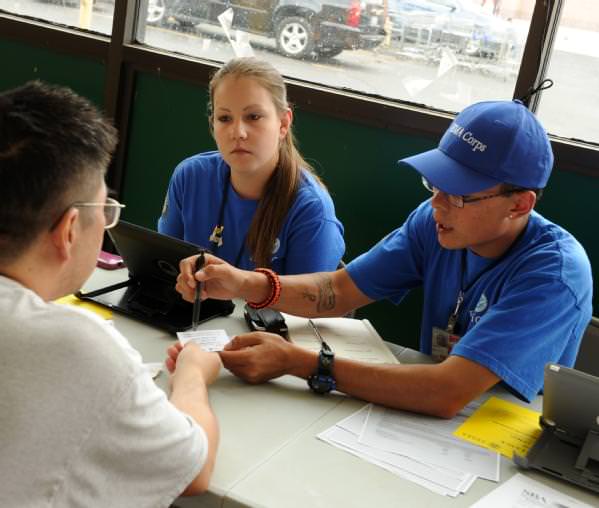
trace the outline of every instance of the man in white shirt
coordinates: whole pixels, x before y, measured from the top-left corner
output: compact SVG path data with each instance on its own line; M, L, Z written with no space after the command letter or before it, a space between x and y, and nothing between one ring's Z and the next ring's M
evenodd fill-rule
M116 131L88 101L67 89L33 82L0 95L0 387L0 506L39 506L166 507L181 494L195 495L207 489L218 444L218 424L208 402L207 387L216 377L221 366L218 355L189 344L179 352L177 362L166 361L171 374L171 400L154 384L137 351L110 325L89 312L52 303L56 298L76 291L93 271L105 229L117 223L122 205L108 197L103 177L116 144Z

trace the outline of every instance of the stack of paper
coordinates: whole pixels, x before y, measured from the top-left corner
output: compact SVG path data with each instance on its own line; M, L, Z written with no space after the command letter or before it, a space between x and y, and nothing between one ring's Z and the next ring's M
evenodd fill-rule
M318 318L312 320L321 335L334 352L336 357L344 358L371 363L388 363L395 364L399 363L371 324L368 320L345 318ZM289 337L292 342L300 346L313 351L319 351L321 345L313 330L308 323L308 319L286 314L284 316L288 329Z
M467 491L477 477L499 482L500 458L498 453L469 444L453 436L453 432L461 425L473 409L472 405L466 407L464 411L451 420L442 420L437 418L389 409L370 404L317 436L320 439L382 467L389 471L439 494L455 497Z

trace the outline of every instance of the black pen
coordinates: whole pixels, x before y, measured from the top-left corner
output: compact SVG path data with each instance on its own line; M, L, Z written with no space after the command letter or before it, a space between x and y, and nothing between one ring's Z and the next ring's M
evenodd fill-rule
M195 331L199 325L201 310L201 292L203 283L196 280L195 299L194 297L192 320L192 330ZM195 273L203 268L205 260L204 255L204 251L201 251L199 255L196 259L194 276Z

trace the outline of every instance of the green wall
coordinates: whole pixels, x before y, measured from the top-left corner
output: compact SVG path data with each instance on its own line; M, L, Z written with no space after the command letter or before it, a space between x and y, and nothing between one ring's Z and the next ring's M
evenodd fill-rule
M345 227L347 249L346 262L365 250L404 221L407 215L426 195L417 176L409 170L397 168L396 162L399 158L434 147L434 140L418 137L395 134L387 131L300 110L295 111L295 127L301 150L323 178L334 198L338 215ZM124 213L125 220L154 228L159 215L170 176L176 164L188 155L216 148L207 128L206 111L207 89L146 74L137 77L122 197L127 206ZM19 85L30 79L41 79L69 86L98 104L102 104L104 77L104 68L102 64L57 54L44 49L0 40L0 56L4 70L0 75L0 90ZM541 213L570 230L586 248L596 273L599 266L599 241L594 231L593 218L599 216L599 179L563 172L558 169L553 173L548 190L538 208ZM413 292L398 308L387 302L379 302L359 311L358 316L369 318L385 339L415 347L418 341L421 292ZM599 297L595 296L595 315L599 314ZM599 285L596 279L595 294L599 296Z
M105 67L100 63L64 55L42 48L0 39L0 60L2 64L0 74L0 91L21 85L30 80L39 79L45 81L70 87L75 91L91 100L99 107L103 106Z
M136 81L136 89L131 120L131 129L128 148L122 198L127 205L122 215L126 220L155 229L161 210L170 177L176 165L186 157L202 151L214 150L216 146L208 130L206 89L179 82L169 81L149 75L140 75Z

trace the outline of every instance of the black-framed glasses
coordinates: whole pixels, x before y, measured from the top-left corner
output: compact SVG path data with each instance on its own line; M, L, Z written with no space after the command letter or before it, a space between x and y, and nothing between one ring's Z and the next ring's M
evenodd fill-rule
M517 190L508 190L483 196L476 197L457 195L444 193L435 187L424 177L422 177L422 183L425 188L434 195L435 195L441 192L446 196L449 203L453 206L459 208L463 208L465 204L480 201L497 197L510 195L516 192L522 192Z
M103 206L103 211L105 219L105 229L111 229L117 224L120 218L121 211L126 205L120 203L116 200L110 197L107 197L105 202L75 202L69 207L74 207L78 208L83 207L90 207Z

